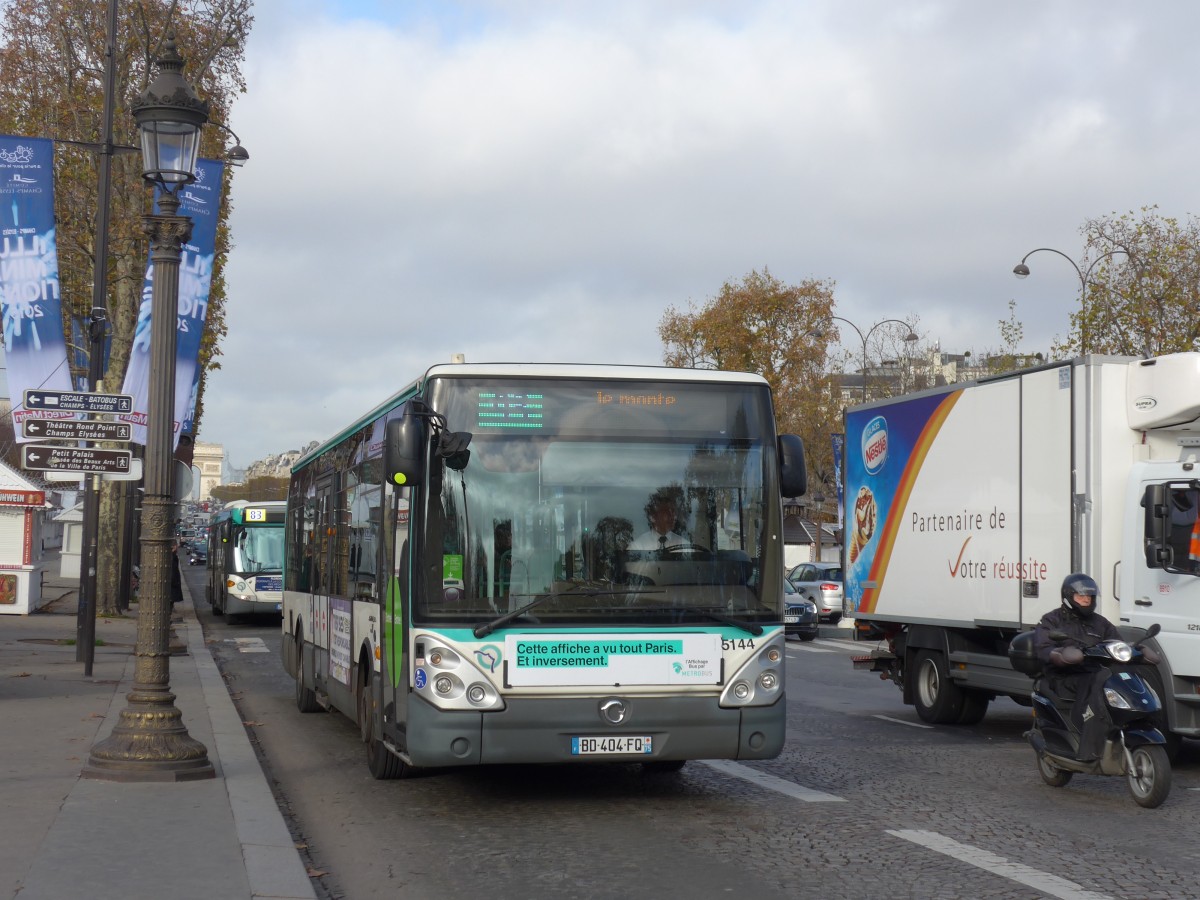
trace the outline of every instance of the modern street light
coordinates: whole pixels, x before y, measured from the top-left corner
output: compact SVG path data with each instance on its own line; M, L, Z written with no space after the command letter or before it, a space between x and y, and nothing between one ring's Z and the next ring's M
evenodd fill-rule
M110 736L93 747L83 777L119 781L184 781L211 778L215 773L203 744L189 736L169 687L170 567L174 461L172 453L177 306L182 245L191 237L192 222L178 213L180 202L175 192L179 186L194 181L201 127L208 121L208 104L200 99L182 75L183 61L176 50L173 35L168 35L155 79L131 105L141 138L145 179L160 186L159 215L144 216L144 228L150 240L153 275L151 307L151 352L141 544L140 600L136 639L134 684Z
M210 122L207 124L229 133L235 139L235 145L227 150L224 155L224 161L232 166L239 167L243 166L249 158L249 154L245 147L241 145L240 137L229 127L220 123Z
M1030 270L1026 263L1027 259L1036 252L1050 252L1058 255L1067 260L1075 270L1081 284L1081 312L1085 312L1088 298L1088 280L1092 271L1099 262L1120 253L1128 256L1127 251L1118 249L1106 252L1095 259L1085 271L1068 255L1054 248L1038 248L1028 252L1013 269L1013 273L1018 279L1023 279L1029 276ZM1088 351L1088 333L1086 319L1082 319L1080 332L1081 348L1082 353L1086 355ZM1106 302L1105 307L1110 308Z
M871 335L880 327L886 324L898 324L909 330L903 340L907 343L917 342L920 338L912 331L911 326L907 323L897 319L885 319L875 323L864 333L859 327L849 320L840 316L830 316L832 320L841 321L853 328L860 338L862 345L863 366L862 401L867 402L868 341Z

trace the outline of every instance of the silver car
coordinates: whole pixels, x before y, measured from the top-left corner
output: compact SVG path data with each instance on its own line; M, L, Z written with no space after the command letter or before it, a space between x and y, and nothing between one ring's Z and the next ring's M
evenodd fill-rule
M787 578L801 595L812 601L817 607L820 620L832 624L839 622L843 614L843 570L839 563L810 562L798 564L787 573Z

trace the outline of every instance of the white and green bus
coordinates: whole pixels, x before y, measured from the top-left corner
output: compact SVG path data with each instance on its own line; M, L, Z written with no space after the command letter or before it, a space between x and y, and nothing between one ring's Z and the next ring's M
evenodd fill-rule
M252 502L237 500L229 503L211 517L208 529L206 598L212 605L214 614L228 614L231 618L245 614L276 613L281 612L284 535L285 501Z
M359 724L374 777L399 778L419 768L500 763L620 761L671 771L696 758L766 759L781 753L785 731L781 496L804 493L804 452L798 437L776 434L769 385L757 375L684 369L579 365L453 364L436 367L295 463L289 487L283 608L283 660L302 712L334 707Z

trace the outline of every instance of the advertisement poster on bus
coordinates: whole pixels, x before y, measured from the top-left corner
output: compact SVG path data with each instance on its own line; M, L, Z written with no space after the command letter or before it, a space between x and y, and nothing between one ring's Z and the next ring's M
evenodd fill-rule
M211 286L223 169L223 163L202 158L197 165L196 182L179 187L180 214L189 217L193 224L191 239L182 248L178 297L173 442L177 443L186 422L191 420L195 389L199 376L199 353ZM133 413L118 418L131 423L133 442L145 444L148 408L153 270L152 262L147 267L135 336L122 392L133 397Z
M351 638L352 634L352 605L350 601L337 598L331 598L330 622L331 630L329 649L329 673L331 677L344 684L349 684L352 658Z
M55 416L23 409L20 400L27 389L72 390L62 319L53 194L53 143L50 139L0 136L0 297L9 397L13 398L13 421L16 441L23 442L36 439L24 435L20 422L29 417L46 418Z
M578 635L520 634L506 636L504 651L508 662L507 679L512 686L590 686L620 684L658 685L719 684L721 677L721 635L709 633L651 634L615 633Z

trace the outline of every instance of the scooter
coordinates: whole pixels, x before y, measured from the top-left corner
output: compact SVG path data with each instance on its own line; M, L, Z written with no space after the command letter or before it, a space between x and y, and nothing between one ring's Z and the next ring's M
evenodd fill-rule
M1077 774L1126 776L1130 793L1137 804L1148 809L1161 806L1170 792L1172 776L1165 738L1155 722L1162 709L1161 700L1147 681L1136 672L1137 665L1158 663L1158 654L1142 642L1154 637L1161 628L1156 623L1149 628L1141 642L1132 645L1122 640L1104 641L1083 649L1064 647L1063 652L1074 651L1074 658L1095 672L1105 667L1110 673L1103 685L1104 699L1112 724L1099 760L1078 759L1079 735L1068 715L1074 700L1055 697L1043 675L1042 666L1033 653L1033 632L1024 632L1011 641L1009 655L1015 669L1033 677L1033 728L1024 734L1036 752L1038 772L1048 786L1063 787ZM1067 641L1066 635L1058 631L1049 636L1058 644Z

